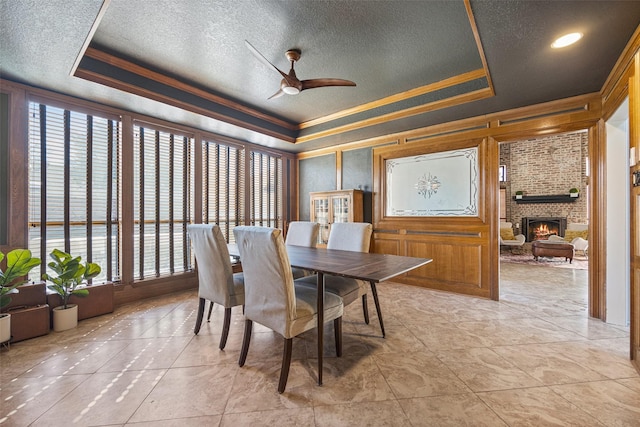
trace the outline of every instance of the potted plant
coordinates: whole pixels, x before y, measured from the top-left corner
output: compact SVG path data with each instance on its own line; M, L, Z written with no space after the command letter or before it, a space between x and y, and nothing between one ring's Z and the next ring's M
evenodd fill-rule
M522 198L524 194L525 193L521 190L519 190L515 192L515 195L516 199L522 199Z
M53 319L54 331L62 331L76 327L78 318L76 304L69 304L69 299L71 295L86 296L90 293L87 288L81 286L88 280L100 274L101 270L100 266L94 263L87 262L83 264L80 256L76 257L55 248L50 254L52 261L48 265L57 275L55 277L45 273L42 278L52 283L46 287L59 295L62 300L62 305L57 307L53 308Z
M25 283L27 279L20 279L27 275L32 269L40 264L40 259L32 257L31 251L27 249L14 249L6 254L6 268L4 271L0 270L0 343L8 341L11 337L11 316L7 313L1 313L2 309L11 302L10 294L19 292L17 287ZM5 258L5 254L0 251L0 264Z
M569 195L572 197L578 197L579 194L579 190L576 188L571 188L569 191Z

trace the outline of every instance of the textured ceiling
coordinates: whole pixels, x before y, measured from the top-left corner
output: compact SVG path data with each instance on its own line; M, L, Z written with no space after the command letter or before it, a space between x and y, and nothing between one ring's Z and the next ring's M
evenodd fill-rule
M51 0L44 2L21 0L0 0L0 76L261 144L297 152L478 115L598 91L640 21L640 1L470 1L397 1L123 0L99 1ZM299 79L331 77L353 80L358 86L312 89L296 95L267 100L279 88L280 75L256 59L245 47L246 39L276 66L287 73L289 66L284 54L287 49L300 48L303 55L295 67ZM556 51L548 47L555 37L570 31L582 31L586 36L576 46ZM459 104L438 108L438 102L460 98Z

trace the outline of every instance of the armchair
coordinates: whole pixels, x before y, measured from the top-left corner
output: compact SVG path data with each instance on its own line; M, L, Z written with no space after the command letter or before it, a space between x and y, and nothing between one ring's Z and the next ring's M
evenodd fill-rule
M514 235L512 224L511 222L500 222L499 239L500 246L511 247L509 248L518 247L522 247L524 244L526 239L523 234Z

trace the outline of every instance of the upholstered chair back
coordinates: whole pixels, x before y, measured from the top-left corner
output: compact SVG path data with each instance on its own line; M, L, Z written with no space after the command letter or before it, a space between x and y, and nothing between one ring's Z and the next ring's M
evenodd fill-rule
M287 338L295 336L292 330L296 312L296 300L292 272L281 230L273 228L249 226L234 227L234 232L243 268L245 284L245 316L271 329Z
M219 227L214 224L193 224L188 226L188 232L196 258L199 284L199 297L227 307L231 307L244 304L244 288L235 284L227 244Z
M327 249L343 250L369 253L370 241L373 229L371 224L367 223L349 222L337 223L332 224L328 242Z
M289 224L289 226L285 242L286 245L302 246L307 247L316 247L318 238L319 228L319 224L314 222L298 221L294 221Z

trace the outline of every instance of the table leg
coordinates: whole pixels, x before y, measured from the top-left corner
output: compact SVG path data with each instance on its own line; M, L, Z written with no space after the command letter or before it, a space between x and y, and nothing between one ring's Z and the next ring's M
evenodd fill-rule
M317 289L318 293L317 300L317 319L318 323L317 327L318 339L318 385L322 385L323 347L324 306L324 274L318 271L317 278Z

